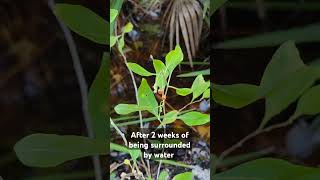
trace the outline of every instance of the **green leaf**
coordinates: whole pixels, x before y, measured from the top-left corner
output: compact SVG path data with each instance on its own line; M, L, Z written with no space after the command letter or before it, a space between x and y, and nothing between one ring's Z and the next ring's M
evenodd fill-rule
M121 38L118 40L118 44L116 45L118 45L118 49L121 54L123 54L123 49L125 44L124 40L124 36L123 35L119 37Z
M148 71L139 65L135 63L127 63L128 68L135 73L141 76L149 76L156 75Z
M261 180L285 180L289 179L298 180L319 180L320 172L318 168L311 168L292 164L285 161L276 159L268 158L263 158L257 160L251 161L240 165L236 167L221 173L213 176L212 179L219 180L223 180L228 179L232 180L241 179L252 180L250 179Z
M114 143L110 143L110 149L111 151L115 151L127 153L129 154L129 149L127 147L119 145Z
M193 176L192 172L187 172L179 174L175 176L174 176L173 180L193 180Z
M74 171L71 173L51 173L49 175L41 176L37 176L28 178L24 178L24 180L83 180L90 179L94 178L94 172L92 171ZM1 177L0 178L2 180Z
M129 153L133 161L136 162L136 160L140 157L141 153L140 149L129 149Z
M158 88L158 86L160 90L164 90L167 84L167 79L169 75L169 71L167 69L165 65L162 61L158 60L154 59L156 60L153 60L153 65L156 72L156 77L154 87L155 90L159 89Z
M179 45L177 45L174 50L170 51L166 56L165 58L166 64L166 66L169 72L170 75L176 67L183 61L184 56L182 51Z
M105 45L109 44L109 23L89 9L79 5L63 4L57 4L54 11L56 16L64 22L71 30L80 35L96 43Z
M118 10L112 9L110 9L110 23L114 22L114 21L116 18L118 14Z
M88 97L88 109L93 130L94 134L95 134L95 138L103 140L105 140L105 139L109 133L109 127L107 119L108 119L109 113L106 111L109 109L109 105L108 101L109 97L109 62L110 56L108 53L104 53L103 56L100 68L89 90Z
M269 93L278 86L282 84L286 79L291 78L290 76L295 72L301 68L305 66L302 60L301 60L299 52L295 45L293 41L288 41L279 47L279 48L275 53L266 68L260 83L260 93L263 97Z
M217 103L221 105L229 107L238 109L246 106L252 103L258 99L256 95L258 91L258 86L253 85L249 84L241 84L223 85L213 84L212 95L213 93L213 100Z
M188 73L181 74L176 77L194 77L200 75L206 76L204 75L210 75L210 69L206 69L206 70L197 71Z
M205 98L210 98L211 89L210 91L209 87L203 94L203 97L201 98L207 99Z
M158 180L167 180L168 176L169 178L169 173L167 171L163 170L160 174Z
M203 113L192 111L194 112L189 112L181 115L176 118L182 120L183 122L189 126L196 126L205 124L209 122L210 122L210 115L206 114L201 114Z
M212 13L213 13L219 9L226 1L227 3L227 0L212 0L210 1L211 5Z
M192 93L193 92L192 89L188 88L176 88L176 93L181 96L186 96Z
M103 141L98 140L80 136L66 135L62 136L53 134L34 134L23 138L13 147L20 161L27 166L36 167L53 167L63 163L70 160L81 158L94 155L103 155L107 154L107 144Z
M256 35L249 37L240 38L236 39L230 40L220 43L216 46L217 48L230 49L252 48L263 47L276 46L281 44L289 40L293 40L298 43L311 42L319 42L320 40L320 24L318 23L319 24L314 24L302 27L294 28L286 30L283 30Z
M163 120L161 124L163 125L172 123L176 120L179 113L178 111L174 110L175 111L171 111L165 114Z
M289 41L281 46L274 55L271 61L268 65L265 71L260 84L259 96L262 96L266 98L266 106L265 115L261 123L261 127L265 126L272 117L278 114L299 98L305 90L312 86L312 85L316 79L316 75L314 70L304 65L301 59L298 51L293 42Z
M302 69L292 75L287 81L283 82L283 84L276 89L270 94L266 97L266 106L265 115L262 122L261 126L262 126L266 125L268 121L270 121L272 117L278 114L286 108L292 103L296 101L305 91L306 90L314 84L316 78L315 77L313 72L308 68L302 68Z
M130 22L126 24L124 28L124 33L128 33L132 31L133 29L133 27L132 22L131 24Z
M118 39L118 37L116 36L111 35L110 38L110 47L113 47L116 43Z
M202 75L198 75L194 81L191 88L193 93L193 96L192 101L194 100L205 92L210 86L210 82L206 82L203 77Z
M153 114L157 117L158 117L158 103L153 93L153 92L150 87L146 80L146 79L143 78L140 86L138 90L139 107L140 106L148 107L152 108L148 111Z
M303 95L299 100L298 102L296 111L294 116L297 117L301 115L315 115L319 113L320 113L320 85L318 85L311 88L306 92Z
M139 111L143 111L148 110L146 111L150 111L153 109L149 106L139 106L135 104L118 104L114 109L116 113L120 115L124 115Z

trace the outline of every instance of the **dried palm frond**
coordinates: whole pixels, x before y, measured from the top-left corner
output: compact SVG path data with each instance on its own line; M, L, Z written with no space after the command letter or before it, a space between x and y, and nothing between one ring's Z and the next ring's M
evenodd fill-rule
M198 49L202 30L203 20L203 11L202 6L199 1L195 0L170 0L167 8L165 12L163 21L166 27L167 31L169 31L170 50L173 49L174 45L175 44L180 44L180 32L183 38L187 53L191 68L193 67L192 58L196 56L196 52ZM174 42L174 36L175 38L175 43Z

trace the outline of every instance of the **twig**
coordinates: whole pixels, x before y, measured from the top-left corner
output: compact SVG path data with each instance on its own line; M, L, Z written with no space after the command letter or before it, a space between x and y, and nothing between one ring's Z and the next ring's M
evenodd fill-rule
M137 105L139 105L138 89L136 83L133 73L129 68L128 65L127 59L125 55L124 56L123 52L120 52L121 55L123 59L131 77L135 92L136 102L137 100ZM137 111L139 112L140 126L140 127L143 131L143 123L142 114L141 110ZM147 162L148 169L147 174L150 175L151 175L150 167L150 163L148 159L146 160ZM142 160L144 159L142 158L141 158Z
M124 134L116 125L113 121L111 117L110 119L110 123L115 129L122 138L125 144L125 146L128 146L128 143L126 138Z
M94 138L94 135L91 122L90 123L90 118L88 108L88 98L87 100L88 94L88 88L87 83L85 79L84 73L81 65L79 56L75 42L70 31L62 21L57 17L56 18L64 34L72 59L73 65L77 78L80 89L81 96L82 100L82 108L84 119L86 126L88 135L90 138ZM95 177L96 180L102 180L102 170L100 161L99 156L92 156L93 164L94 165ZM54 0L49 0L48 5L52 12L54 12L54 8L55 4Z
M276 124L275 125L262 129L264 128L259 128L252 133L248 135L242 139L237 143L232 146L223 152L222 152L217 161L217 164L219 164L224 158L237 149L241 147L244 143L260 134L268 132L273 130L276 129L285 127L291 124L296 117L295 116L291 116L288 120L282 123Z

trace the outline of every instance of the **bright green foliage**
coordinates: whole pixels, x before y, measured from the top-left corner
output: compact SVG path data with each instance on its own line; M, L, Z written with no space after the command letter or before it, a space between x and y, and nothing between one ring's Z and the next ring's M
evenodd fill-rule
M53 134L33 134L22 139L13 147L18 157L22 163L28 166L37 167L51 167L56 166L67 161L93 155L102 155L107 153L107 142L103 141L92 139L85 137L80 136L66 135L62 136Z
M99 70L94 81L93 82L90 88L88 96L88 108L90 116L90 118L93 130L94 133L96 138L103 140L105 140L105 139L109 133L109 130L107 121L109 114L107 111L109 108L108 109L109 89L109 72L108 72L110 55L106 53L104 53L102 60L102 62Z
M194 81L191 87L191 88L193 95L192 101L194 100L203 94L210 86L210 82L206 82L203 77L202 75L198 75Z
M240 176L242 180L243 179L247 179L272 180L289 180L287 179L294 180L318 180L320 175L320 170L317 168L312 168L294 165L285 161L276 159L268 158L260 159L245 163L234 168L229 170L213 176L212 179L218 180L233 179L239 179Z
M125 32L123 33L128 33L132 31L133 29L133 24L129 22L129 23L125 25L127 26L125 26L123 31Z
M205 98L210 98L211 89L210 91L209 87L203 94L203 97L201 98L207 99Z
M193 92L191 88L176 88L176 93L181 96L186 96L192 93Z
M176 120L179 113L178 111L174 110L175 111L171 111L165 114L162 122L163 125L172 123Z
M166 179L170 176L169 175L167 171L163 170L160 174L158 180L168 180Z
M109 23L99 16L90 10L84 7L79 5L63 4L57 4L55 8L55 15L65 23L71 30L84 37L96 43L105 45L109 44Z
M123 49L125 44L124 40L124 36L122 36L124 35L120 36L118 40L117 47L121 54L123 54Z
M139 111L143 111L147 110L150 111L153 109L149 106L139 106L135 104L119 104L114 108L116 113L122 115L124 115Z
M302 115L315 115L319 113L320 113L320 85L318 85L311 88L302 96L298 102L297 108L295 114L296 117Z
M193 180L193 176L192 172L187 172L179 174L175 176L174 176L173 180Z
M147 82L146 79L142 79L141 85L140 86L138 90L139 107L140 106L144 106L152 108L148 111L157 117L158 117L159 113L158 106L159 106L157 101L153 93L153 92Z
M110 9L110 23L114 22L118 14L118 11L114 9Z
M189 126L196 126L205 124L209 122L210 122L210 115L201 113L199 112L191 111L193 112L190 112L183 114L177 117L179 118L176 119L179 119L183 121L183 122Z
M166 66L170 74L171 74L176 67L183 61L184 56L180 46L178 45L177 45L174 50L170 51L166 56L165 58L166 64Z
M135 73L141 76L151 76L155 74L151 73L139 65L135 63L127 63L128 68Z
M111 35L110 38L110 47L113 47L116 43L118 39L118 37L116 36Z
M169 76L169 72L166 66L162 61L158 60L154 59L156 60L153 60L153 65L156 72L156 77L154 87L155 91L159 88L160 90L164 90L167 84L167 79Z
M129 149L129 153L133 161L136 162L136 160L140 157L141 153L140 149Z

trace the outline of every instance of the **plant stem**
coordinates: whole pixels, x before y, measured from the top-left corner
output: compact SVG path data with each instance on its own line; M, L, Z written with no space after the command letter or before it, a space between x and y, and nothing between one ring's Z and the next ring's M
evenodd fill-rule
M88 108L88 88L87 84L82 67L80 62L80 58L77 50L75 42L70 31L64 23L57 17L56 18L64 34L72 59L74 69L76 73L77 78L80 89L81 96L82 100L82 108L84 119L86 126L88 135L90 138L94 138L94 134L91 122L90 123L90 118ZM99 156L92 156L93 164L94 165L95 177L96 180L102 180L102 170L100 161ZM52 12L54 12L54 8L55 4L54 0L49 0L48 5Z
M124 134L116 125L113 121L111 117L110 119L110 123L115 129L122 138L125 144L125 146L128 146L128 143L126 138Z
M259 128L252 133L248 135L242 139L237 143L232 146L226 150L222 152L217 161L216 165L221 163L224 158L237 149L241 147L244 143L260 134L268 132L273 130L276 129L285 127L291 124L296 117L297 116L293 115L286 121L282 123L276 124L272 126L265 128ZM214 168L216 168L215 166Z
M136 83L133 73L128 66L127 58L126 57L121 50L120 53L123 59L128 70L131 77L135 92L136 102L137 100L137 105L139 105L138 89ZM140 109L139 111L140 127L142 131L143 129L143 124L142 113ZM150 173L151 174L150 166L150 162L148 159L146 160L148 169L147 173ZM143 159L142 157L141 159Z

